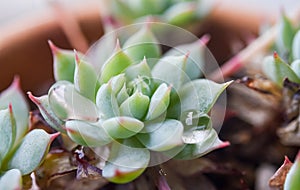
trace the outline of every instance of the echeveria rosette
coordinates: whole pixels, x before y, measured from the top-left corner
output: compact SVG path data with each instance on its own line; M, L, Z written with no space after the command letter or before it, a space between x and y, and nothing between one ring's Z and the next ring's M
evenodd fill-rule
M193 63L192 60L203 61L195 55L201 54L202 43L197 42L176 47L177 51L171 50L161 57L160 48L155 37L149 29L143 28L125 42L123 50L118 41L113 53L102 65L100 74L96 73L94 66L77 57L75 52L75 67L72 76L64 77L74 80L58 80L50 89L47 95L40 97L35 97L30 94L30 98L37 104L43 115L52 127L66 133L75 142L80 145L93 147L106 146L110 148L110 153L102 172L104 177L115 183L127 183L139 176L147 166L160 163L153 163L153 154L161 154L168 158L189 159L197 158L217 148L227 146L229 142L222 142L218 137L216 131L212 128L211 119L208 114L219 96L230 83L219 84L205 79L196 79L201 75L201 71L194 71L195 68L200 70L202 63ZM68 74L62 70L54 70L56 76L64 76ZM67 64L61 61L54 64ZM152 64L147 63L149 58ZM179 55L178 51L183 53Z
M20 88L18 76L16 77L12 85L0 94L0 171L0 189L21 189L22 185L22 175L26 175L32 172L40 165L48 151L50 144L58 134L58 133L51 135L40 129L35 129L29 132L29 109L25 98Z
M146 20L150 16L156 21L167 23L179 26L186 26L202 19L210 12L211 8L211 2L207 1L199 0L166 0L162 1L158 0L106 0L107 4L105 6L109 6L111 11L112 16L116 18L117 21L121 21L125 24L130 24L138 22L142 22Z

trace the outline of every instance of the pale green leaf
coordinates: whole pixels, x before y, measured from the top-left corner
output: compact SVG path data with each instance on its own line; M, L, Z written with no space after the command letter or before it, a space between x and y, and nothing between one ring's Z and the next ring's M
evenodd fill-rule
M105 120L102 124L103 127L106 131L111 137L116 139L120 138L122 139L130 137L136 134L142 130L144 126L143 122L131 117L121 116L120 117L116 117Z
M17 169L11 169L3 174L0 178L0 189L5 190L21 190L22 188L22 179L21 172Z
M296 59L300 59L300 30L295 34L292 45L292 50L293 58Z
M169 87L164 83L162 83L156 90L152 96L150 102L148 111L146 116L146 120L151 120L156 118L166 111L168 107L170 100L170 94L171 88Z
M156 62L157 60L161 55L161 51L160 46L157 40L153 34L152 33L148 25L145 25L144 27L140 29L137 33L132 35L124 44L123 49L124 47L124 52L132 59L134 64L138 64L139 63L146 57L148 60L149 67L152 68Z
M5 159L8 154L13 146L14 144L15 139L16 135L16 126L15 119L12 112L11 107L10 109L0 110L0 153L0 160Z
M98 121L99 117L98 118L98 113L96 105L90 100L79 93L74 87L74 85L69 82L65 81L58 81L51 87L48 93L49 101L52 110L57 116L59 118L64 121L72 119L91 121L93 122Z
M100 122L96 123L90 123L83 121L76 120L66 121L66 128L68 135L72 140L78 144L85 146L93 147L102 146L107 144L111 142L112 139L109 136L101 125Z
M278 86L282 87L284 78L288 78L291 81L295 82L300 83L300 80L295 73L290 67L287 63L285 63L281 58L280 59L276 53L274 56L275 57L270 56L266 57L263 61L263 71L267 77L277 84Z
M97 93L96 100L96 104L100 115L100 119L106 119L121 115L120 114L119 111L118 104L117 100L113 93L111 83L107 84L103 84L100 88Z
M164 57L158 61L156 65L153 67L152 72L152 77L170 85L177 90L181 87L184 82L188 80L188 77L185 72L186 66L187 56L183 55L179 56L168 56Z
M291 68L298 77L299 79L300 77L300 59L298 59L294 60L291 64Z
M180 121L171 119L168 119L163 122L157 123L153 123L148 125L147 128L151 129L157 129L149 133L141 133L137 135L137 138L149 149L155 151L166 151L183 144L182 138L183 132L184 127ZM148 126L151 125L153 126Z
M52 110L48 100L49 100L48 95L45 95L40 97L36 97L31 94L31 92L28 92L28 95L31 100L37 105L40 111L40 112L45 120L50 126L56 130L61 132L65 132L65 130L63 127L65 123L65 122L60 119L56 116Z
M127 183L133 180L143 173L143 172L148 165L148 164L150 160L150 153L147 149L143 148L134 148L120 144L116 142L117 143L113 143L113 144L109 158L104 168L103 169L103 177L104 177L110 181L116 183Z
M127 81L131 81L139 76L151 77L151 70L149 66L148 65L146 58L144 58L143 61L138 64L133 65L127 68L125 72L127 80Z
M25 97L20 87L20 82L18 77L15 77L14 81L11 85L10 87L3 91L0 95L0 110L3 109L7 109L10 103L12 105L13 113L16 120L16 142L21 139L27 131L28 129L29 108Z
M169 109L178 109L182 111L182 112L190 110L193 110L205 113L208 113L220 95L226 88L231 82L220 84L214 82L206 79L199 79L192 81L185 84L178 92L178 97L180 101L177 101L177 104L171 105L173 107Z
M13 169L15 168L20 170L23 176L24 175L28 174L33 171L40 165L48 151L50 143L53 140L50 135L43 130L39 129L35 129L27 134L21 142L17 149L16 150L8 164L8 169Z

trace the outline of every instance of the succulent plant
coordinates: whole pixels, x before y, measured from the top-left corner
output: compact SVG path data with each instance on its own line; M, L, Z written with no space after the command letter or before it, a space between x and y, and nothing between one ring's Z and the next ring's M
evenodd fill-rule
M152 166L171 158L182 159L192 159L197 158L215 149L227 146L229 142L222 142L213 128L209 112L219 96L230 83L219 84L205 79L197 79L201 74L199 66L202 60L200 56L204 44L200 41L180 46L170 50L162 56L160 47L155 37L148 26L143 28L124 42L122 49L118 40L115 50L104 63L98 62L102 65L100 73L96 73L98 67L87 62L75 52L60 49L50 43L54 57L54 70L56 82L49 90L47 95L36 97L29 93L30 99L37 105L45 119L51 126L59 131L67 133L70 138L79 145L94 147L107 146L110 150L106 163L102 170L102 175L110 181L117 183L126 183L136 179L148 166Z
M211 4L207 1L199 0L167 0L163 1L151 0L130 0L126 1L122 0L114 0L110 1L106 1L107 3L105 7L109 6L109 10L112 11L112 15L116 18L117 21L121 21L127 24L131 24L135 22L139 22L144 21L148 16L152 16L155 20L179 26L185 26L203 18L203 17L207 15L211 8Z
M299 182L300 174L300 153L299 151L296 157L295 161L288 172L285 179L284 186L284 190L296 190L300 188L300 180Z
M51 135L40 129L36 129L29 131L29 108L20 88L18 76L16 77L12 85L7 89L3 91L0 95L0 147L0 189L21 189L22 185L22 175L27 175L36 169L42 161L49 148L49 145L58 134L53 134Z

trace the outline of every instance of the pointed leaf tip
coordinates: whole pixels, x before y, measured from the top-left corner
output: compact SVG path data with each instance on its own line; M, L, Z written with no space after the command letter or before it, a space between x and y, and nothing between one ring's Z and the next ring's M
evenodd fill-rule
M15 75L12 83L11 86L15 88L20 89L20 79L19 75Z
M54 44L51 40L48 40L48 44L53 54L54 55L58 54L59 50L60 49L56 46Z
M226 142L222 142L218 147L215 148L218 149L219 149L227 147L231 145L229 141L224 141Z
M288 164L292 164L292 163L287 156L285 156L284 163L283 165Z
M278 59L279 57L278 53L275 51L274 50L273 55L274 59Z
M57 133L50 134L50 142L49 140L50 143L54 141L53 140L59 136L60 134L60 132L55 132Z
M37 105L40 105L41 103L38 98L33 95L29 90L27 93L27 94L30 100Z
M73 52L74 50L75 58L75 63L78 64L80 63L80 59L78 54L76 50L74 48Z
M203 46L207 45L211 38L211 35L209 34L204 34L199 40L199 41Z

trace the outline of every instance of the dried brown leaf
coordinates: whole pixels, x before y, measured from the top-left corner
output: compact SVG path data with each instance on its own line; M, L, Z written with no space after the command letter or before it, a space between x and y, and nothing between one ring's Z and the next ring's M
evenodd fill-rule
M269 182L269 186L273 188L276 188L283 189L283 187L285 180L287 174L293 164L288 158L288 157L285 156L285 159L283 164L270 179Z

